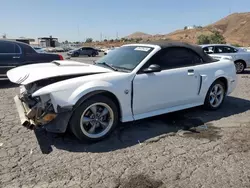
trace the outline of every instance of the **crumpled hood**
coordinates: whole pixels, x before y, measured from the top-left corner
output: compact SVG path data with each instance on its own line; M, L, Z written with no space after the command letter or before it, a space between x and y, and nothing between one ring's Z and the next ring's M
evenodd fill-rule
M12 69L7 72L7 76L10 81L14 83L21 84L25 85L36 81L48 78L56 77L60 76L81 75L95 73L100 73L113 72L112 70L94 65L73 61L62 60L62 61L58 60L60 61L55 61L48 63L42 63L27 65L22 66L18 67Z

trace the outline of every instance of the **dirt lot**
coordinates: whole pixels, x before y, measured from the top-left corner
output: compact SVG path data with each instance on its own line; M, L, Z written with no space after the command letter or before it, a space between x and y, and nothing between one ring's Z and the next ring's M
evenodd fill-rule
M7 83L1 83L0 96L0 176L0 187L8 188L23 187L68 187L133 188L139 187L144 188L166 187L171 188L184 187L189 188L203 188L207 187L226 188L232 187L237 188L250 187L250 70L239 76L237 90L229 97L225 101L223 108L216 112L205 111L201 108L196 108L180 112L148 119L141 121L120 125L111 137L105 141L93 144L80 143L69 133L62 135L47 133L42 130L33 132L21 127L14 104L13 99L18 89Z

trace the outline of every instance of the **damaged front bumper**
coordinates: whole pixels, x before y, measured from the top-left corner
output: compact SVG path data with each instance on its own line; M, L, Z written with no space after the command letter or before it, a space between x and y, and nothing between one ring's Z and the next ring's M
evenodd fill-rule
M25 103L20 100L18 95L17 94L14 98L15 104L17 109L18 115L19 113L19 118L21 122L21 124L25 127L31 129L35 129L33 128L37 125L36 124L33 120L30 119L26 116L27 114L30 110L30 109Z
M64 133L66 130L72 113L71 110L61 110L61 112L53 115L56 117L48 118L52 120L48 120L44 122L45 121L49 114L45 115L44 118L43 122L42 124L34 119L31 118L31 116L34 116L34 110L30 109L28 105L20 99L18 95L17 94L14 98L15 103L19 117L20 120L22 125L23 126L29 129L33 130L36 128L40 127L44 128L49 132L60 133Z

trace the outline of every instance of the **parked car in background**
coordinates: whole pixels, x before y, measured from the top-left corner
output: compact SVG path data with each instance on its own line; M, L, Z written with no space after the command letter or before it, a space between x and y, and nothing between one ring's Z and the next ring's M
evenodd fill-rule
M65 52L64 48L60 47L55 47L55 51L58 52Z
M223 57L230 56L234 62L236 67L236 71L237 73L241 73L244 72L245 68L250 68L250 52L242 48L238 48L230 45L220 44L208 44L206 45L201 45L205 53L206 53L217 59L219 59Z
M68 53L68 51L76 49L76 48L69 46L64 46L62 47L66 53L67 51Z
M46 48L38 47L32 47L37 51L35 52L42 53L47 53L46 50Z
M87 56L91 57L90 56L94 57L98 55L99 55L99 54L98 50L95 49L91 47L82 47L74 50L70 50L67 54L69 56L74 57L83 56Z
M53 47L47 47L45 50L48 52L56 52L56 49Z
M14 83L20 84L20 95L15 96L15 101L22 125L29 128L42 127L51 132L64 133L68 128L80 139L85 139L91 141L95 141L103 139L111 133L117 125L119 121L124 122L128 122L197 106L204 105L207 109L214 110L218 109L223 104L224 98L228 95L235 89L237 81L236 73L234 64L230 59L216 60L204 53L201 47L184 43L172 42L153 42L146 44L133 44L125 45L102 57L93 64L71 61L55 61L50 63L39 65L28 65L12 69L7 74L9 79Z
M27 44L20 42L5 40L0 40L0 80L7 79L6 72L11 69L18 66L36 63L41 63L50 62L54 60L63 60L63 56L56 54L42 53L38 53L34 48Z

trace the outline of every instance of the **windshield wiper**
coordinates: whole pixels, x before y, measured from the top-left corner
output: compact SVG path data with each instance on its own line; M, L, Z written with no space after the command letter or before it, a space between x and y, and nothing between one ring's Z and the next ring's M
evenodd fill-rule
M106 66L110 68L115 71L118 71L118 69L117 69L111 65L106 63L107 62L103 62L101 63L95 63L97 64L101 64Z

